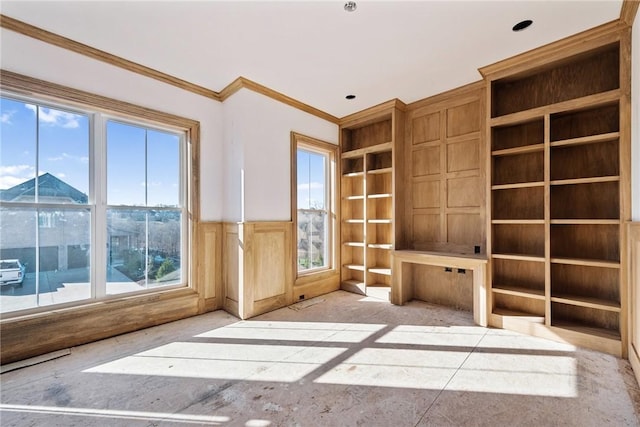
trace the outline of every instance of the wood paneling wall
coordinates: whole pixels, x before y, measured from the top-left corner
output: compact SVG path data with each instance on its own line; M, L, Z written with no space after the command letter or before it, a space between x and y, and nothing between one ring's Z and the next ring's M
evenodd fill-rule
M225 223L223 227L224 231L223 273L224 305L225 310L243 319L248 318L289 305L293 300L293 276L291 266L293 259L292 247L293 226L291 221L284 222L259 222Z
M485 202L484 127L484 86L482 81L468 86L411 104L408 108L406 126L406 145L405 149L407 170L406 180L410 187L407 191L406 214L405 228L409 247L413 249L435 251L473 253L476 245L483 254L486 248Z
M195 236L196 242L194 258L195 276L197 290L201 297L201 310L210 311L222 308L222 227L222 223L216 222L204 222L196 225L195 230Z
M628 225L628 241L629 267L629 291L628 295L629 303L629 326L628 330L629 336L628 357L638 381L640 382L640 222L630 222Z

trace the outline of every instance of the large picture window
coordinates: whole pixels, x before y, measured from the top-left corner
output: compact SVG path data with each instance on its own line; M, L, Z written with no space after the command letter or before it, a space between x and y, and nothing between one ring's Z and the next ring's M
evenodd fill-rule
M335 217L333 198L335 194L335 160L337 147L331 144L294 134L295 154L295 187L296 191L294 196L296 208L295 218L297 237L297 267L298 275L333 268Z
M0 311L7 313L53 305L90 301L111 295L145 291L170 286L184 286L186 282L183 268L187 246L186 145L185 131L139 121L132 117L114 118L102 112L74 108L3 93L0 103L0 260L18 260L20 279L16 269L4 268L0 272Z

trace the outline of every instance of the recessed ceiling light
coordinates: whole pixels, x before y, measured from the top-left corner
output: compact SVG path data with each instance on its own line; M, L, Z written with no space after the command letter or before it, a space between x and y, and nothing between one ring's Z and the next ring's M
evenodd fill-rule
M356 98L356 96L352 94L348 95L345 97L347 100L351 100Z
M532 20L524 20L516 24L512 27L512 31L517 32L521 31L529 27L533 22Z
M353 12L357 9L357 5L355 1L349 1L344 4L344 10L348 12Z

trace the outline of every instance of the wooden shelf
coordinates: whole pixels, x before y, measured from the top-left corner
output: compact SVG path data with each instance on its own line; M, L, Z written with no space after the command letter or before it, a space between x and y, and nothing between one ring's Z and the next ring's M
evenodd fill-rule
M521 297L541 300L545 300L545 294L544 290L537 290L533 289L514 286L504 286L500 285L498 286L494 286L492 289L493 292L508 295L512 295Z
M347 264L342 266L345 268L351 270L361 271L365 271L365 269L364 265L354 264Z
M364 176L364 172L362 171L358 171L360 172L351 172L345 173L341 176L346 177L360 177Z
M545 262L545 258L542 256L534 256L515 254L500 254L494 253L491 258L522 261Z
M364 200L364 195L355 195L351 196L347 196L343 197L343 200Z
M542 118L547 114L552 114L572 110L599 106L618 102L622 94L620 88L608 91L557 103L496 117L490 119L490 126L494 127L527 122L535 119Z
M544 181L536 181L534 182L528 182L508 184L492 185L491 189L494 190L515 189L520 188L543 187L545 185Z
M363 247L365 246L364 242L343 242L343 245L347 246L356 247Z
M392 196L392 194L388 193L382 193L378 194L369 194L367 197L370 199L376 199L387 198L391 198Z
M523 224L521 225L534 224L544 224L546 220L542 219L521 219L523 220L517 219L495 219L490 222L493 224L511 224L516 225Z
M550 259L551 263L586 266L620 269L620 262L601 260L583 259L571 258L553 257Z
M590 136L554 141L549 144L552 147L560 147L578 145L585 145L590 144L610 141L615 140L619 138L619 132L612 132L608 133Z
M534 145L529 145L518 147L506 149L496 150L492 151L492 155L498 157L496 156L501 156L522 154L541 151L544 151L544 144L532 144Z
M391 167L387 167L389 168L384 168L368 170L367 173L370 174L384 174L393 172Z
M373 224L390 224L392 223L392 219L370 219L366 222Z
M379 144L349 151L343 152L341 156L343 159L360 157L366 154L383 152L392 150L392 142L387 142L385 143Z
M560 329L588 335L591 337L598 337L618 341L622 338L621 337L619 332L603 328L599 328L576 323L577 322L561 321L556 321L552 323L552 327Z
M544 324L545 319L544 316L540 316L530 313L523 312L498 308L494 308L492 312L493 314L498 315L504 317L512 317L527 321L531 323L537 323Z
M370 273L378 274L388 276L392 275L391 274L391 268L387 267L371 267L366 270Z
M551 219L550 222L551 224L564 225L620 225L622 221L614 219Z
M380 249L389 250L393 249L393 244L389 243L372 243L367 245L367 247L374 249Z
M594 177L582 178L570 179L556 180L550 181L550 185L565 185L586 184L593 183L612 182L616 182L620 180L620 176L606 176L602 177Z
M621 310L620 304L606 300L596 298L562 294L556 294L551 296L551 301L553 302L590 308L615 312L619 313Z
M364 219L347 219L343 220L344 223L355 224L364 224Z

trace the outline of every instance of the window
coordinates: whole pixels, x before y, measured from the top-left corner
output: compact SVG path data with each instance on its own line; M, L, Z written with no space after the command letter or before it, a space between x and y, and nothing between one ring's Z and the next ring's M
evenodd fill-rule
M337 149L335 145L320 141L294 133L293 138L294 151L295 191L293 195L293 202L295 207L294 220L296 225L297 239L296 253L298 274L304 274L317 271L330 269L334 267L335 217L335 204L333 198L336 193L335 188L335 161Z
M112 295L152 290L186 284L184 269L187 240L187 129L156 125L133 117L115 118L102 112L75 108L4 93L0 99L0 232L0 259L18 259L26 271L21 284L0 284L0 310L4 313L53 305L86 302Z

